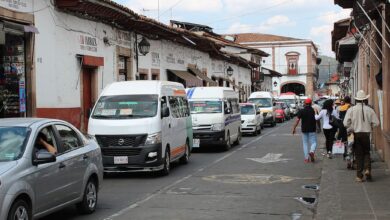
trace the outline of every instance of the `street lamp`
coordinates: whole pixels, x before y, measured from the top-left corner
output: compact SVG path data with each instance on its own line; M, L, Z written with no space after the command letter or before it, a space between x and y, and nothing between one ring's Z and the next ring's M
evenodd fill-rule
M233 75L233 71L234 71L232 67L230 66L228 66L227 71L226 69L227 74L229 77Z
M274 87L278 87L277 86L278 83L276 81L273 83Z
M150 49L150 43L145 39L147 38L142 37L142 39L138 44L138 49L140 53L144 56L149 53Z

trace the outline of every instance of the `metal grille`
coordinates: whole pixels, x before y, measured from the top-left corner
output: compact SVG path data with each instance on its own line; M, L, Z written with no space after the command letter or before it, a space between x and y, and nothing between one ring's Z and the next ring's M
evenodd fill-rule
M102 154L105 156L135 156L140 155L140 153L142 149L138 148L121 148L112 147L108 148L102 148Z
M97 135L96 138L98 143L100 147L104 148L111 147L136 147L145 143L146 139L146 135L128 136L120 136L114 135L116 136L106 135Z

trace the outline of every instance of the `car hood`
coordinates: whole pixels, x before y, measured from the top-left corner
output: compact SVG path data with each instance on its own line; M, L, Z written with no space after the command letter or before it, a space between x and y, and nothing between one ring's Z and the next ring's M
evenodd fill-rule
M17 161L11 161L7 162L0 162L0 175L1 175L17 165Z
M283 113L285 112L281 109L276 109L275 112L278 113Z
M251 120L255 119L255 117L257 116L253 115L241 115L241 120L246 120L244 121Z

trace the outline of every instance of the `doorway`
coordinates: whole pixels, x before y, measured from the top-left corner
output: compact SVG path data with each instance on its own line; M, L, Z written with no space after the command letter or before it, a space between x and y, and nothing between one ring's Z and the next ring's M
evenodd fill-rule
M97 85L96 68L87 67L83 67L82 76L82 88L81 93L82 91L82 101L81 99L82 106L81 113L82 111L81 118L81 131L86 133L88 129L88 122L91 111L96 101L96 93Z

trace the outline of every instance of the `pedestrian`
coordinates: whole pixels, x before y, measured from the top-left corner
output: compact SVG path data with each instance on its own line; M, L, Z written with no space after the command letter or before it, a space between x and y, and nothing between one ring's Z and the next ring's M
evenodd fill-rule
M315 115L315 119L318 120L323 119L323 125L322 125L324 136L325 134L326 142L326 146L327 156L330 160L332 157L332 148L337 128L332 126L329 122L333 115L336 119L340 119L336 110L334 110L333 104L333 100L329 99L324 102L323 107L321 111Z
M321 107L318 104L318 100L314 101L312 106L315 111L315 112L319 112L321 111ZM320 120L316 120L316 131L317 133L321 133L321 122Z
M356 101L356 105L350 108L347 112L343 122L344 126L353 132L354 136L354 152L356 156L357 170L356 182L362 182L364 181L363 177L365 176L366 180L372 180L371 168L370 147L370 133L372 132L372 128L379 125L379 121L377 116L372 108L368 107L365 103L368 99L369 95L368 95L362 90L357 92L355 99Z
M304 161L305 163L314 162L315 160L315 151L317 147L316 123L315 116L315 112L313 108L312 107L312 100L308 97L304 102L304 107L298 112L297 117L296 123L294 124L292 132L293 136L296 132L296 128L301 120L301 125L302 139L303 143ZM310 151L308 154L308 148L310 145Z
M337 138L337 139L342 141L344 144L345 148L344 159L348 159L346 160L348 161L347 168L351 168L352 167L351 160L351 155L348 155L349 150L347 149L348 143L347 144L348 138L348 136L347 131L344 125L341 122L341 126L339 128L339 132ZM343 121L345 117L347 111L351 106L351 100L349 96L347 96L341 101L341 105L339 107L339 112L338 110L340 120Z

